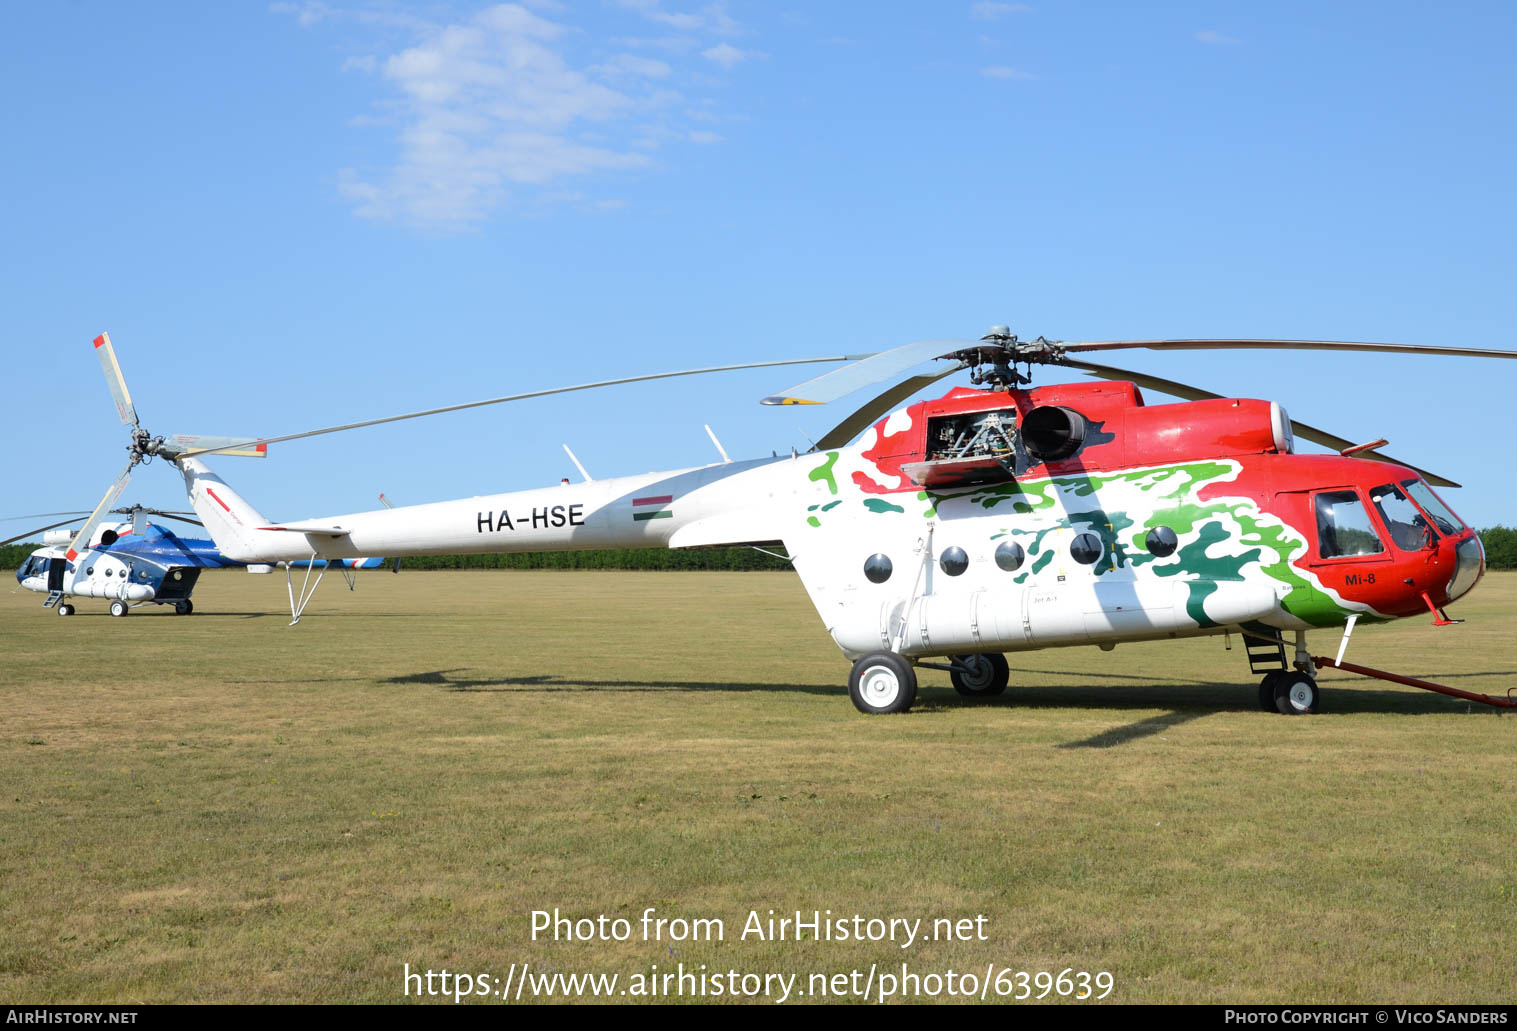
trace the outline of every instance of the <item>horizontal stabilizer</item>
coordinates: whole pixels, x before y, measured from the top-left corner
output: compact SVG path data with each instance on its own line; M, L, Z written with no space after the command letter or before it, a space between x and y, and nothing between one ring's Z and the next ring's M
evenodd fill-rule
M293 523L280 525L261 526L256 529L268 531L278 531L336 537L346 536L351 532L343 527L305 523Z

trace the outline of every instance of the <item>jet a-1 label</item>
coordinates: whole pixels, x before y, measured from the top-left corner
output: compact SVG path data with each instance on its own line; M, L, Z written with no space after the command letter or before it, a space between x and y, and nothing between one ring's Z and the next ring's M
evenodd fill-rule
M513 531L520 529L542 529L584 525L583 504L572 504L530 509L530 515L517 514L513 517L506 509L498 513L480 512L477 517L477 533Z

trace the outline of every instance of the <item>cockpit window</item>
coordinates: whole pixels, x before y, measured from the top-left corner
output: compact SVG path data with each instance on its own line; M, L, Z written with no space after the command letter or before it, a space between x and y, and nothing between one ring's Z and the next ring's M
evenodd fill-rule
M1445 534L1452 535L1462 532L1465 528L1461 520L1444 504L1422 479L1414 479L1405 482L1405 486L1412 499L1427 513L1439 530Z
M1320 556L1324 558L1349 557L1378 554L1385 551L1385 547L1357 494L1351 491L1318 493L1315 503Z
M1386 484L1369 490L1369 495L1391 536L1393 543L1400 549L1406 551L1416 551L1424 549L1436 540L1426 518L1417 507L1412 504L1396 484Z

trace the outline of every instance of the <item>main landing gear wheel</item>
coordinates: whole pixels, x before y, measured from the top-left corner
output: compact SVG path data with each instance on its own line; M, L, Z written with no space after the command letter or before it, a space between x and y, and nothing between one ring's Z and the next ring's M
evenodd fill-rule
M997 653L950 656L953 662L966 668L951 670L950 677L955 690L962 696L970 698L982 698L1000 695L1005 691L1009 681L1009 665L1004 655Z
M75 612L74 606L67 604L62 604L57 607L56 612L61 616L72 616Z
M115 617L124 617L128 615L129 611L129 607L125 602L117 600L112 602L109 608L110 614Z
M1319 711L1320 691L1314 679L1302 673L1294 672L1281 675L1274 684L1274 704L1277 711L1285 715L1306 714L1313 714Z
M194 610L192 601L188 599L178 601L174 603L174 608L176 615L188 615L192 614Z
M915 700L917 684L915 670L907 660L892 652L878 652L864 656L854 663L849 680L850 697L857 709L866 714L882 714L906 712Z
M1259 686L1258 695L1259 704L1262 711L1274 714L1279 714L1275 701L1275 686L1280 679L1288 675L1288 671L1281 670L1268 673L1263 677Z

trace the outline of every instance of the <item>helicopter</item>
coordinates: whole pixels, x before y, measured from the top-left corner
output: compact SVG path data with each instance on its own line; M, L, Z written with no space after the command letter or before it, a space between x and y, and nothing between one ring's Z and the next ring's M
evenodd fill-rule
M1217 395L1186 384L1084 360L1087 352L1128 349L1308 349L1512 359L1517 352L1445 346L1358 342L1227 339L1074 342L1021 339L1003 325L977 340L927 340L874 353L693 369L541 390L269 438L153 438L132 421L132 463L157 453L179 468L190 504L224 556L247 563L285 563L373 554L408 555L651 547L782 546L833 640L852 663L847 685L854 707L866 714L904 713L915 702L918 668L945 670L962 697L984 699L1003 694L1011 679L1007 654L1038 649L1239 634L1263 710L1289 715L1319 711L1318 668L1341 663L1354 626L1432 613L1434 625L1451 626L1444 607L1472 590L1486 568L1479 538L1432 489L1457 483L1383 455L1384 439L1359 444L1292 419L1277 402ZM824 404L881 382L893 382L803 452L744 461L723 460L707 466L281 523L268 520L204 462L210 454L264 454L271 444L544 395L723 370L827 362L842 366L762 400L769 405ZM1343 627L1337 661L1310 655L1306 632ZM1087 373L1095 382L1033 386L1037 366ZM970 381L938 398L899 407L909 397L963 371ZM298 623L315 590L308 569L299 593L290 585L292 624ZM117 401L126 393L113 352L100 358ZM1297 454L1298 438L1331 448L1336 454ZM1183 399L1173 404L1146 404L1145 387ZM949 363L924 374L902 375L934 359Z
M56 529L89 512L59 512L10 518L23 519L63 516L71 517L0 542L0 546L43 532L43 547L35 550L19 565L15 576L21 588L48 595L44 604L65 617L75 615L75 605L66 598L81 597L108 599L110 613L121 618L140 605L171 605L176 615L190 615L195 611L192 594L203 568L246 568L255 573L271 573L274 567L234 561L221 554L212 540L184 537L151 519L155 517L201 526L188 512L173 512L137 505L112 510L112 514L128 514L129 521L99 524L85 549L69 560L65 548L76 535L74 531ZM351 590L355 585L352 570L381 568L385 558L360 558L334 559L330 564L341 567Z

